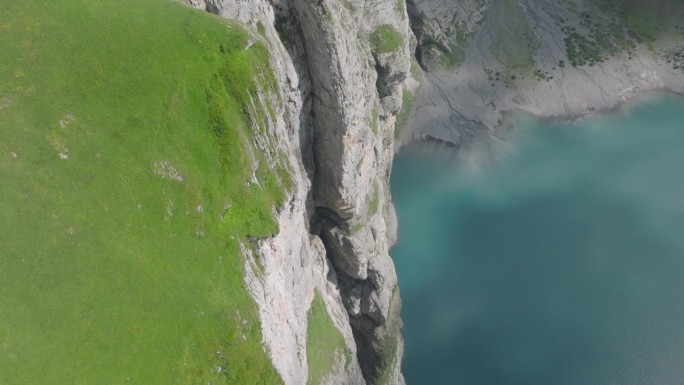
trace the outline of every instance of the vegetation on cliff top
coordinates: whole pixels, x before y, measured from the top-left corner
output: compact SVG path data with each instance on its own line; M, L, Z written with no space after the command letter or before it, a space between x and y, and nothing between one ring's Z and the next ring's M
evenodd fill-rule
M284 200L285 170L271 168L252 147L254 123L270 117L251 102L260 90L274 85L264 45L250 43L250 36L239 26L180 5L174 0L103 0L95 2L56 0L0 3L0 245L0 384L276 384L281 382L260 343L262 338L254 303L245 291L239 241L249 236L262 237L278 231L271 211Z

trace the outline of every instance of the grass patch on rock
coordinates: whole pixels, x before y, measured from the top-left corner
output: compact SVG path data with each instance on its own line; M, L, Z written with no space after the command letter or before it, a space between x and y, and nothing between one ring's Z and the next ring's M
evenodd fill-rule
M409 89L404 88L402 94L402 106L396 120L394 134L395 138L399 138L402 132L406 127L411 117L413 110L414 100L414 96Z
M373 108L371 112L371 116L370 127L373 134L377 135L379 131L379 112L380 112L378 104L377 103L373 105Z
M351 363L351 356L346 348L346 344L343 336L333 323L328 313L324 302L320 293L316 290L312 304L308 314L307 339L307 356L309 371L309 378L306 385L318 385L322 383L325 376L330 374L339 360L344 359L347 366Z
M385 24L377 27L370 35L370 40L373 51L380 54L395 51L403 45L403 39L397 30L391 25Z
M372 191L366 198L366 203L368 210L368 216L371 217L377 213L379 209L380 203L380 191L377 183L374 183Z

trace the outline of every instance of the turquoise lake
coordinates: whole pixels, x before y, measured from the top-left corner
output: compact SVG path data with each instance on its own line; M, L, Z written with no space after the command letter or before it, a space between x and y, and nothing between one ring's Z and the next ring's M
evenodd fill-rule
M621 110L573 123L544 122L518 116L513 127L502 135L506 138L481 144L478 148L458 155L424 145L403 149L394 162L391 184L400 224L398 244L391 250L400 280L406 348L403 370L409 385L684 385L684 99L662 94L647 96Z

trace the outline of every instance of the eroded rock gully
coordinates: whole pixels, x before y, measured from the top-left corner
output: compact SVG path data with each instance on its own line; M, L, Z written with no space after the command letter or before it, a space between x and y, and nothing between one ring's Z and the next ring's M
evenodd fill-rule
M306 353L307 313L316 289L321 293L331 318L344 337L353 362L341 358L325 381L330 384L403 384L400 367L403 350L399 317L400 301L395 270L387 250L396 239L396 219L390 196L388 181L393 155L394 124L402 102L402 84L410 69L412 36L405 7L395 0L187 0L190 5L245 24L268 45L271 53L271 65L279 85L281 99L273 103L278 117L268 130L286 154L295 185L288 203L278 214L280 233L271 239L259 241L256 250L243 249L247 257L247 284L258 305L266 348L286 385L306 384L308 372ZM373 44L371 36L380 28L399 44L388 49Z

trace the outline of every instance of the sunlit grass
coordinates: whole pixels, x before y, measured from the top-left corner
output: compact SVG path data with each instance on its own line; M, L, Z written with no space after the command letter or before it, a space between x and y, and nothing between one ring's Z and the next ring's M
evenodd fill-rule
M271 210L283 201L282 170L272 171L259 156L250 156L253 131L267 116L250 107L251 95L273 86L266 49L261 44L248 45L249 35L239 26L180 5L172 0L102 0L96 1L0 2L0 335L0 384L271 384L280 382L260 343L261 334L254 305L245 290L238 240L248 235L260 237L278 232ZM258 184L250 183L254 171Z
M396 50L403 45L403 39L397 30L391 25L385 24L377 27L370 35L370 41L374 51L377 53L388 53Z

